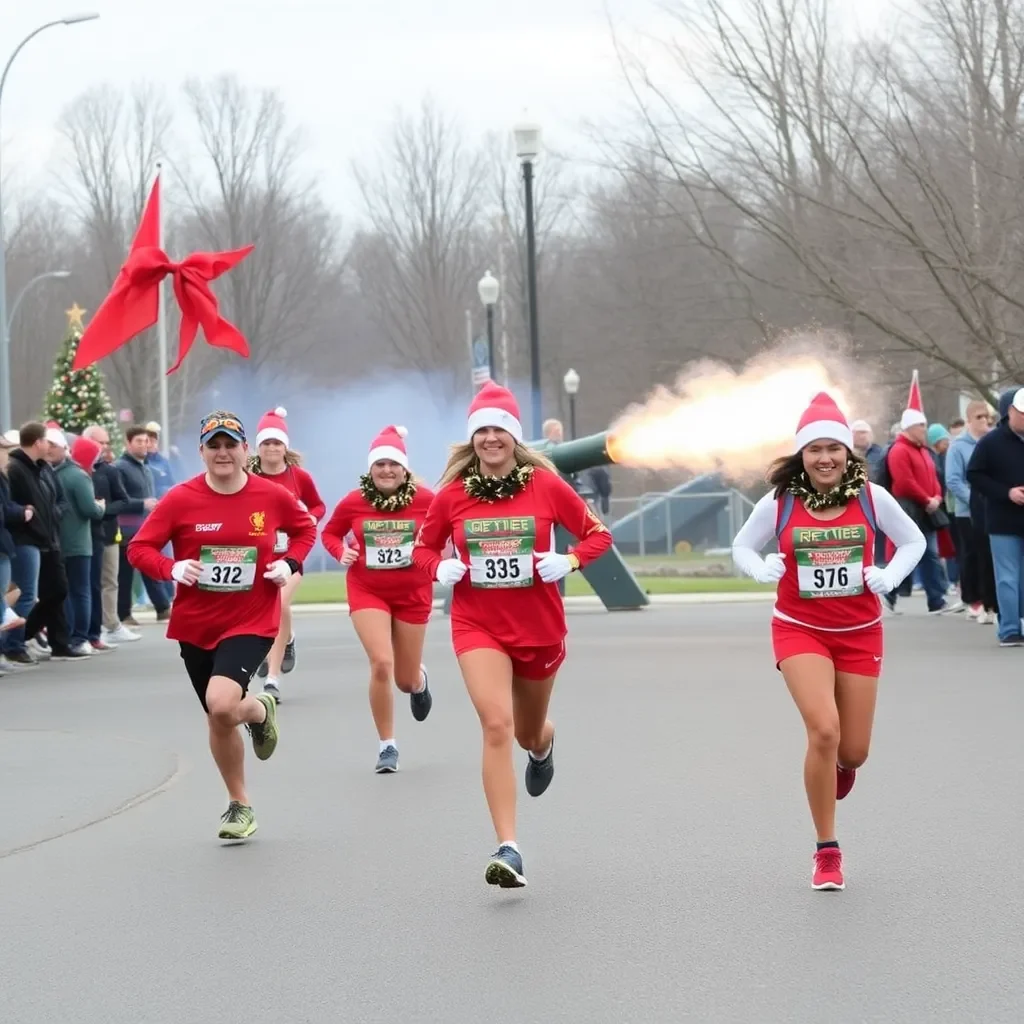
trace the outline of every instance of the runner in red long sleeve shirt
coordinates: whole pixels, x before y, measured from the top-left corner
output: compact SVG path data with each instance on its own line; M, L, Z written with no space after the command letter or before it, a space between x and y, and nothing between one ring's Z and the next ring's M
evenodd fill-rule
M264 415L259 422L256 435L257 453L248 460L249 472L279 484L295 496L317 525L326 513L326 506L319 494L312 477L300 464L302 458L291 448L286 420L287 410L279 406ZM263 688L280 704L280 676L294 670L296 655L291 606L296 592L301 583L301 576L295 575L281 590L281 626L273 646L258 671L259 678L267 678ZM284 542L284 538L278 538L278 547Z
M467 429L468 442L454 450L413 552L414 562L442 584L453 587L451 618L453 644L469 695L480 718L484 739L483 766L484 789L499 844L484 873L488 883L506 888L525 886L522 858L515 840L516 790L512 752L513 736L528 753L525 788L532 797L541 795L553 779L553 726L546 716L556 674L565 656L566 620L557 581L602 555L611 545L611 535L587 505L559 475L548 460L524 447L518 405L510 391L488 382L470 405ZM555 552L555 527L560 525L580 541L568 556ZM451 536L454 558L442 558L442 550Z
M397 772L399 756L395 737L392 680L401 692L409 694L414 720L425 721L433 704L426 670L421 662L426 629L433 603L433 578L411 563L412 545L433 498L433 492L412 480L405 443L406 427L387 426L370 444L367 473L361 477L360 486L342 498L323 530L321 539L327 552L347 567L347 597L352 623L370 661L369 699L380 743L375 771L380 774ZM352 531L356 541L349 548L344 540Z
M274 753L278 740L275 700L268 694L247 694L250 678L271 647L280 623L280 590L300 569L316 538L316 528L309 514L287 490L246 472L246 439L243 424L233 413L217 411L202 420L199 449L207 471L170 489L129 544L127 556L132 566L153 579L175 580L179 584L166 635L178 641L185 668L208 718L210 748L226 786L230 802L218 829L221 840L245 840L258 828L244 784L244 749L237 725L247 725L257 757L264 761ZM170 542L174 558L161 554ZM283 551L276 551L281 535L286 539Z

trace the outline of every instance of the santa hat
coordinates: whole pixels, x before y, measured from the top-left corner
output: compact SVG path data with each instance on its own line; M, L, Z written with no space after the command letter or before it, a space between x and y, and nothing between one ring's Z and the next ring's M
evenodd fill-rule
M907 407L902 414L899 427L904 431L914 426L927 424L927 419L923 412L923 404L920 389L918 372L915 368L912 376L912 380L908 397Z
M101 446L97 441L79 436L71 447L71 457L73 461L86 471L90 471L97 460L101 450Z
M845 417L832 398L826 393L820 392L813 399L799 421L795 441L795 451L799 451L812 442L822 440L836 440L852 450L853 444L852 433Z
M257 446L266 440L277 440L281 442L288 448L289 440L286 423L287 411L284 407L276 407L261 418L258 424L256 439Z
M372 467L375 462L382 460L389 460L397 463L408 471L409 465L404 440L408 432L404 426L386 426L371 443L368 458L368 466Z
M481 388L470 405L467 428L467 439L471 440L477 430L488 427L498 428L507 432L518 442L523 443L523 433L518 404L512 392L490 380Z
M67 448L68 446L66 438L59 425L56 421L49 421L45 424L47 428L45 438L48 442L63 448Z

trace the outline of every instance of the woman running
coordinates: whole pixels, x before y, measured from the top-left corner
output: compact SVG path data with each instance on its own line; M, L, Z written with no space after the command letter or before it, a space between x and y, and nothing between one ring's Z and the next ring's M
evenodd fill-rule
M288 491L246 472L246 435L240 419L231 412L217 411L202 420L199 448L206 472L169 489L127 547L129 563L150 578L178 583L166 636L178 641L184 666L208 719L210 749L228 791L229 807L221 819L218 835L223 840L245 840L258 829L244 782L244 748L237 726L247 725L257 758L267 760L278 746L275 700L268 694L247 695L248 683L278 635L281 612L280 591L300 570L316 539L316 528L307 512ZM169 542L173 558L161 553Z
M249 472L280 484L289 490L312 516L314 523L319 524L326 511L326 505L321 498L311 475L301 467L301 456L290 448L286 422L287 410L279 406L263 416L258 424L256 437L257 453L249 459L248 468ZM296 659L291 604L302 577L296 574L281 591L282 610L280 632L267 658L259 667L258 675L266 680L262 689L280 703L280 676L293 670ZM284 551L286 544L286 537L277 537L277 550Z
M426 720L432 705L427 673L421 662L427 622L432 611L433 579L411 563L413 542L434 496L432 491L413 480L404 441L407 428L388 426L371 443L368 459L368 472L360 479L360 487L346 495L338 504L322 533L322 544L331 555L347 567L347 597L352 623L370 662L369 700L380 743L376 773L392 773L398 770L399 753L395 736L392 679L399 690L410 695L411 712L416 721ZM349 548L344 541L351 530L356 542Z
M453 645L466 686L483 729L483 785L499 846L485 869L486 882L506 888L526 886L523 863L516 841L516 791L512 739L528 752L525 786L530 796L539 797L552 781L554 725L546 717L556 674L565 657L566 618L557 582L605 553L613 542L605 526L545 457L524 447L518 406L511 392L490 382L480 390L469 408L466 443L454 447L413 552L413 561L441 584L453 588L451 623ZM555 552L555 527L559 525L580 541L569 555ZM441 552L450 537L454 546L454 558L444 558Z
M803 720L809 737L803 776L817 840L812 883L814 889L844 889L842 858L835 830L836 801L844 798L853 787L857 769L867 760L883 653L880 595L892 592L910 574L926 549L924 535L885 489L867 482L865 462L852 453L852 434L841 411L827 394L819 393L799 421L794 454L775 460L766 477L773 489L760 500L732 543L734 563L758 582L779 582L771 627L775 660ZM895 545L895 554L883 570L873 564L875 531L882 531ZM762 559L758 552L774 538L780 552Z

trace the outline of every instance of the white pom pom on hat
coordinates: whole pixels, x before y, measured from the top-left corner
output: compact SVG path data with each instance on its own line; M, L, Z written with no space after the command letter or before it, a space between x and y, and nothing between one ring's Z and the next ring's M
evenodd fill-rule
M273 411L275 415L283 418L287 418L287 411L285 407L277 406Z
M257 430L256 439L257 445L269 440L277 440L289 447L289 439L287 427L285 420L287 413L283 407L276 407L275 409L267 413L260 419Z
M404 426L395 426L395 432L398 436L403 438L408 436L408 429Z

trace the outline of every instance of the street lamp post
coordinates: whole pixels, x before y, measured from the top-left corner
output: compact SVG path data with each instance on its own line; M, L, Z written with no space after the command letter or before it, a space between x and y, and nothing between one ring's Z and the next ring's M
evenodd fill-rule
M500 284L489 269L478 283L478 294L486 310L486 314L488 349L488 365L490 378L496 381L494 342L494 310L500 294Z
M563 380L563 386L569 401L570 435L570 440L575 440L577 436L576 419L576 396L579 390L580 384L580 375L571 367L565 374Z
M19 306L27 293L38 283L48 279L65 280L71 276L70 271L63 270L42 273L32 278L19 292L10 309L5 327L7 337L9 338Z
M532 436L538 437L542 436L541 376L538 317L536 255L533 191L533 164L540 152L541 132L540 126L531 122L521 122L514 127L516 152L522 164L525 195L525 206L527 258L528 317L529 323L533 427Z
M3 211L2 196L0 196L0 426L6 430L11 424L11 386L9 336L7 328L9 320L6 310L6 252L3 228ZM61 25L71 25L96 19L101 16L97 13L90 12L73 15L47 22L31 32L17 45L0 74L0 107L2 107L2 97L8 74L13 63L25 45L44 30ZM0 167L0 181L2 181L2 167Z

